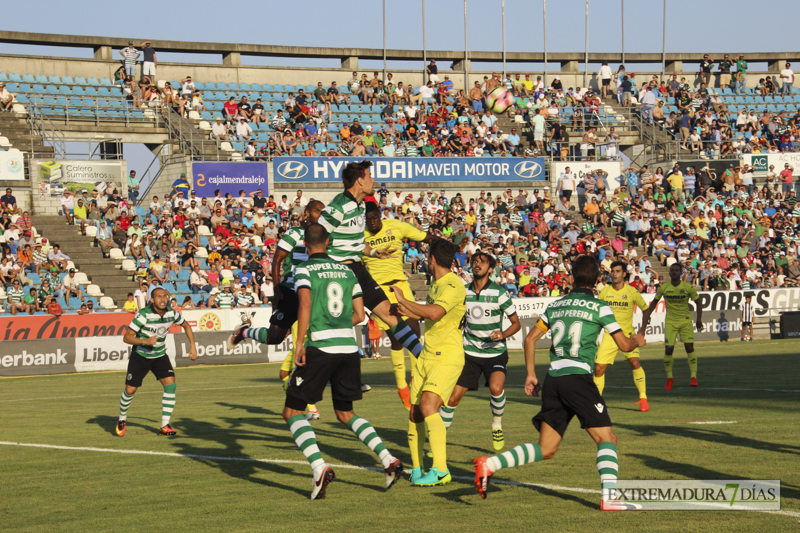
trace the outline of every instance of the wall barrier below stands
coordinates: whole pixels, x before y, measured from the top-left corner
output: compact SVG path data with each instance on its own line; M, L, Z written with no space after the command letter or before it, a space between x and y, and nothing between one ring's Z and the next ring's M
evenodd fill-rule
M24 164L24 159L22 151L2 151L0 154L0 181L25 181Z
M449 158L424 158L376 158L368 159L373 162L372 175L376 181L407 184L412 183L449 182L490 182L525 181L540 182L545 180L545 165L544 158L522 158L514 157L492 158L459 157ZM319 183L328 180L339 182L341 170L346 163L363 161L365 157L276 157L273 162L274 174L274 183Z
M133 318L129 313L102 313L97 315L31 316L3 317L0 322L0 376L17 376L97 371L126 370L131 348L122 341L125 328ZM291 337L279 345L268 347L248 339L230 351L224 343L231 331L248 319L254 327L268 327L271 307L226 310L187 310L182 313L195 332L198 354L198 361L190 362L188 355L188 341L181 328L171 328L167 343L168 354L176 367L198 364L235 364L277 362L283 360L291 348ZM800 288L733 291L704 291L699 293L703 314L704 332L695 332L695 341L723 341L737 340L742 327L738 309L747 294L751 295L756 317L764 317L771 310L800 309ZM522 326L522 330L507 341L511 350L521 350L524 337L537 321L539 313L558 298L514 298ZM663 343L665 311L665 303L660 301L645 335L649 343ZM634 328L639 329L642 313L637 309L634 316ZM359 347L365 344L366 327L357 336ZM549 347L550 333L538 343L541 348ZM388 351L390 341L384 336L380 346ZM644 294L644 299L649 303L654 295Z
M770 166L774 165L774 171L779 174L783 170L786 163L790 164L793 170L793 176L800 176L800 153L780 153L776 154L743 154L740 156L741 164L748 164L754 168L754 175L757 177L766 176Z

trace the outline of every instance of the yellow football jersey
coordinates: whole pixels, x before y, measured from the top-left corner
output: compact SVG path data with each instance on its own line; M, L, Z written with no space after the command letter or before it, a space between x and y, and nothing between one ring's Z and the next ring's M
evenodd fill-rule
M639 291L625 283L622 289L618 291L614 289L612 285L608 285L601 290L599 294L599 299L606 301L613 311L618 324L621 326L624 332L629 333L633 327L633 317L636 305L643 311L649 308Z
M390 258L382 259L365 256L361 257L365 266L372 277L379 284L384 284L393 281L399 281L408 279L403 270L403 238L408 238L415 241L424 241L426 233L416 228L410 224L393 219L384 219L382 223L382 227L380 231L374 234L366 229L364 233L366 243L372 248L379 250L391 248L397 248Z
M462 321L466 312L466 289L461 279L451 272L436 281L432 280L426 300L426 305L438 305L444 308L445 314L441 319L435 322L425 319L424 347L421 355L422 359L435 359L439 361L464 365L464 354L462 328Z

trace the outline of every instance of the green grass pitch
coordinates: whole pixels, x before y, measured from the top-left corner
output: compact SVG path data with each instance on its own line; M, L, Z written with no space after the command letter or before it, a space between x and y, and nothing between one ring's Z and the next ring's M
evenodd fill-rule
M446 486L429 489L411 487L405 479L385 494L381 471L340 467L324 501L310 502L311 471L280 416L284 401L276 364L178 369L177 404L172 424L180 433L175 439L155 435L160 421L160 385L150 376L131 404L127 436L119 439L112 434L124 379L123 372L3 379L0 385L0 528L4 531L52 532L57 531L416 531L798 531L800 523L800 355L793 341L698 343L700 388L690 390L688 368L682 347L676 348L674 390L664 391L663 346L649 346L642 351L652 411L640 414L633 405L637 398L629 366L621 360L608 369L605 394L619 442L620 479L782 479L782 512L599 512L599 479L595 467L595 446L575 419L553 460L499 472L494 478L531 485L492 485L488 500L481 500L471 482L473 457L492 454L488 389L467 395L457 410L448 437L449 465L456 479ZM389 357L362 363L364 381L374 387L356 407L356 412L371 422L390 450L408 465L407 414L397 396ZM379 466L377 458L334 418L329 398L320 403L322 419L313 423L322 454L331 465ZM531 421L541 402L523 395L524 367L521 351L512 353L506 390L508 398L504 420L507 447L539 440ZM547 366L546 351L539 350L538 376L543 380ZM18 444L41 444L64 448L29 447ZM157 452L134 454L113 451ZM693 424L713 421L727 424Z

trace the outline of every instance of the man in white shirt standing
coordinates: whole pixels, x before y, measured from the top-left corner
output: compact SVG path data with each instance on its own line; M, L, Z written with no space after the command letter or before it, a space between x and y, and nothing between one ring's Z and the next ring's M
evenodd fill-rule
M608 96L608 90L613 74L611 69L607 62L603 62L598 74L597 78L598 84L602 86L602 96L605 100Z
M430 80L425 86L420 87L419 94L423 103L428 104L436 104L433 97L434 93L433 86Z
M534 133L534 139L538 153L545 156L544 144L543 140L545 132L545 117L540 113L541 109L537 108L535 111L535 115L532 120Z
M786 63L785 68L781 71L780 75L781 83L781 95L791 94L794 78L794 74L790 67L791 67L791 63Z
M575 189L576 177L571 171L570 167L566 167L564 172L561 175L558 181L557 190L558 197L560 198L565 209L572 210L571 199L572 194Z
M648 123L652 125L653 121L653 110L656 104L656 98L650 86L646 86L643 92L645 93L641 96L640 100L642 107L642 112L643 118L647 117Z

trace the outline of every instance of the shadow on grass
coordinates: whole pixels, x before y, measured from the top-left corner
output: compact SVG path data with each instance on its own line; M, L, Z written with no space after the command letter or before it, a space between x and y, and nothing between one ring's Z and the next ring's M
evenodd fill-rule
M741 479L739 474L722 472L701 466L671 461L658 457L647 455L629 453L625 456L637 458L647 467L665 472L682 478L711 480L718 479ZM800 500L800 487L781 482L781 497Z
M482 501L473 483L469 481L469 487L462 486L446 492L433 492L432 495L449 501L460 503L467 505L474 505ZM513 487L535 491L543 495L560 499L565 501L579 504L593 510L597 510L599 506L599 501L590 501L569 493L554 490L538 486L513 485ZM487 496L487 500L492 499L492 493L499 492L510 486L505 484L497 483L490 483Z
M102 415L98 415L86 421L87 424L95 424L101 428L105 432L112 436L116 437L115 427L118 421L118 418L114 416ZM156 435L160 434L160 429L156 427L156 424L146 419L140 418L139 420L147 421L147 423L136 422L137 419L129 417L127 420L127 428L140 428Z
M615 424L615 427L623 428L635 432L644 437L666 435L696 439L727 446L734 446L757 450L796 455L800 455L800 446L796 446L762 441L732 434L724 431L678 426L643 426L623 424Z

